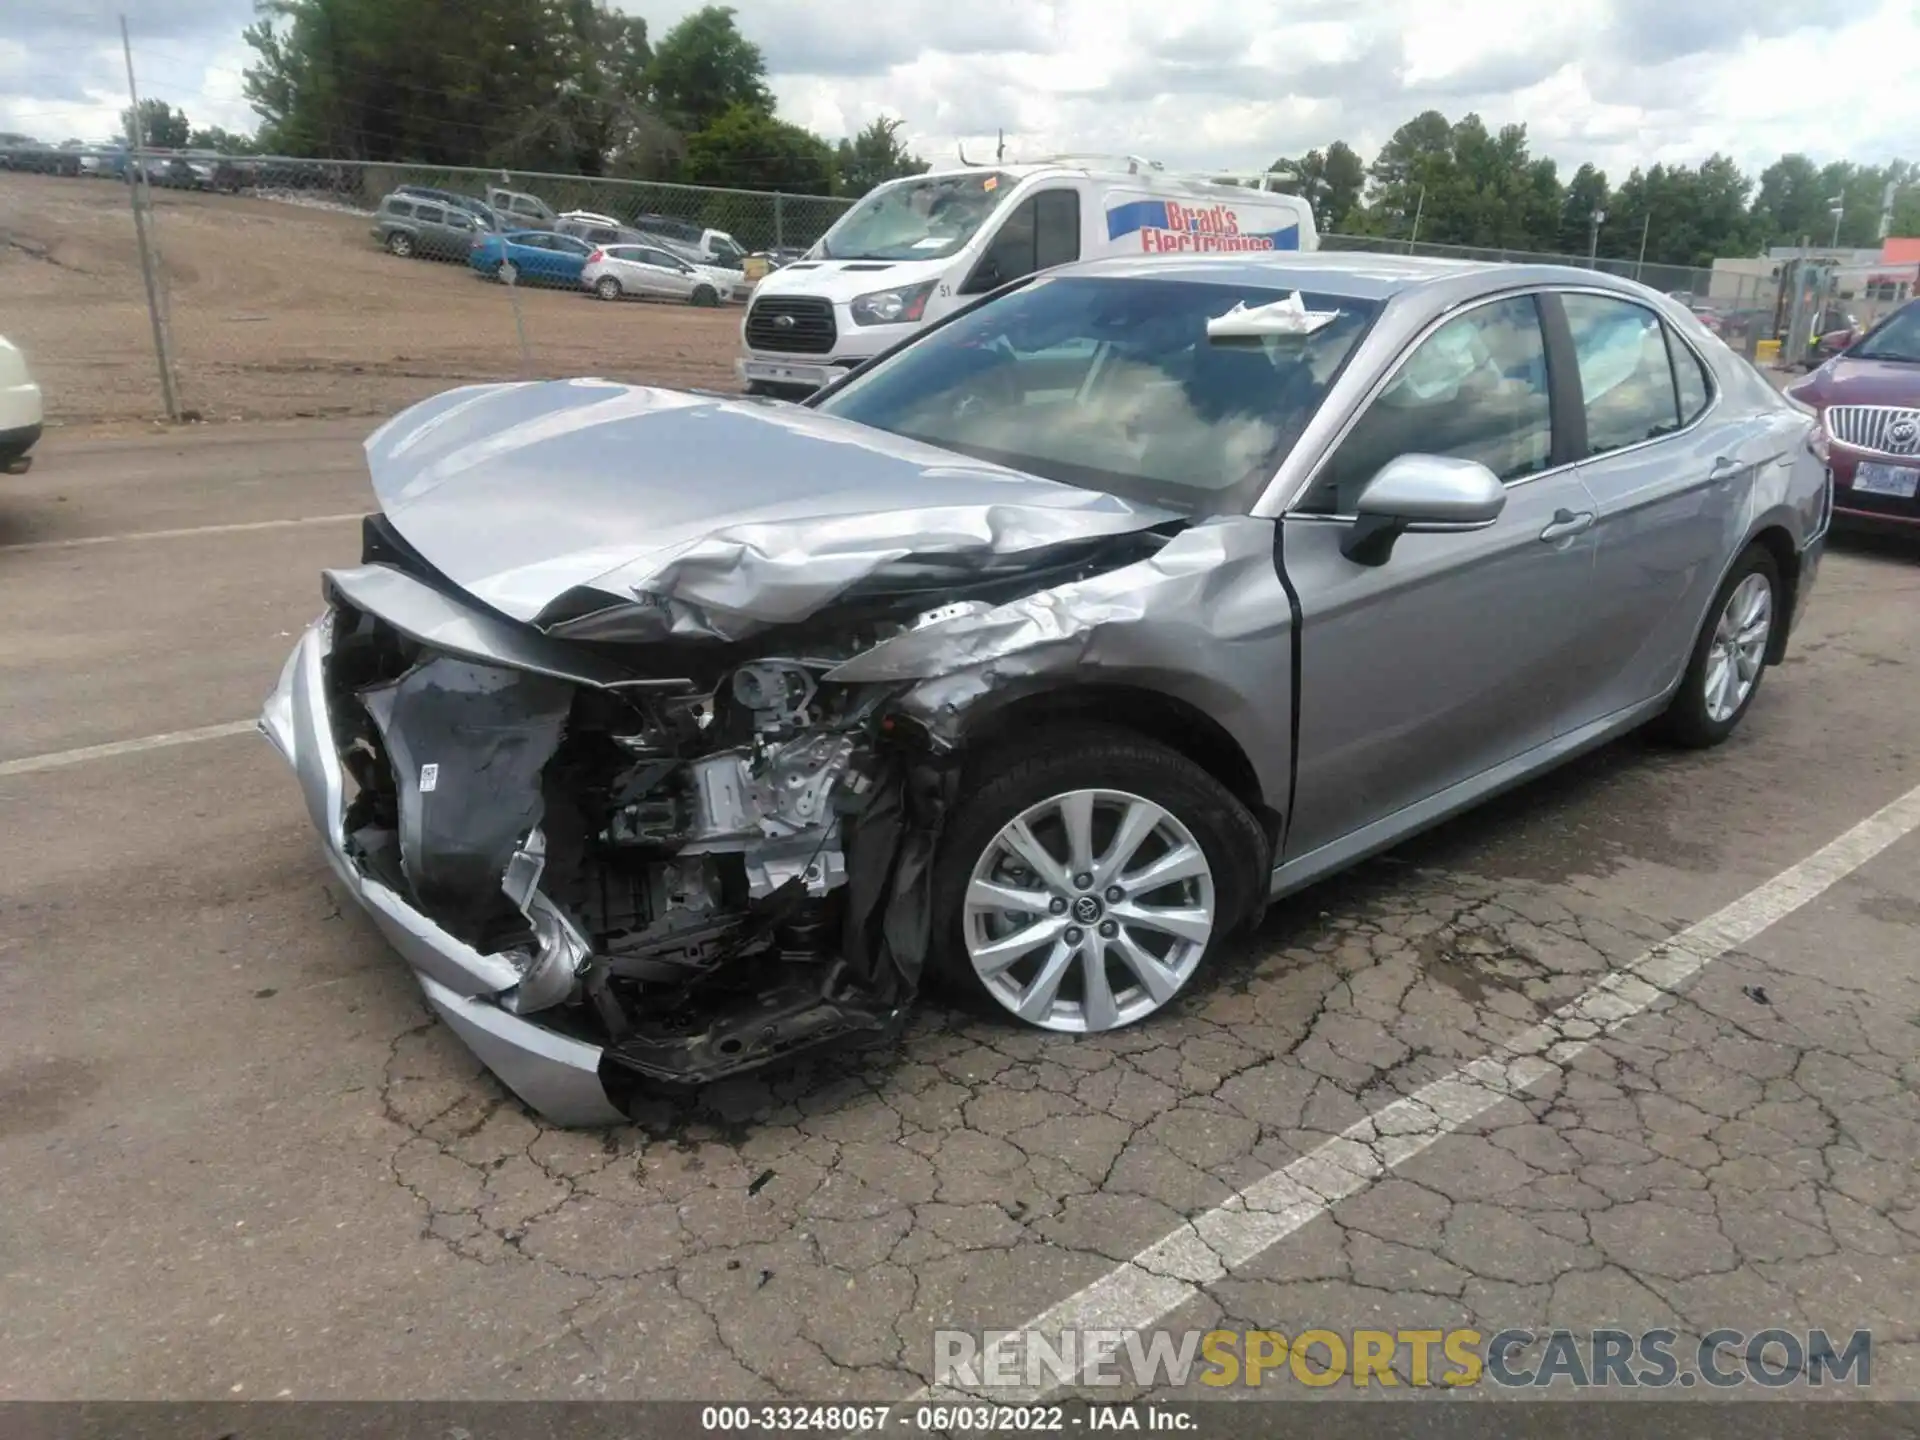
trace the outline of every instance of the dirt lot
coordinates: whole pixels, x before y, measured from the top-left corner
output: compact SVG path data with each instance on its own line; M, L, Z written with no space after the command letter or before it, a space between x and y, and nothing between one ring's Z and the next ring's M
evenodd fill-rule
M373 245L365 218L268 200L162 192L156 195L156 225L183 404L209 420L382 414L462 381L579 373L689 386L732 386L740 313L641 303L606 305L580 293L523 289L519 298L532 366L523 368L509 292L458 265L396 259ZM28 354L46 394L49 420L66 424L150 419L163 413L132 219L125 188L110 182L0 173L0 325Z

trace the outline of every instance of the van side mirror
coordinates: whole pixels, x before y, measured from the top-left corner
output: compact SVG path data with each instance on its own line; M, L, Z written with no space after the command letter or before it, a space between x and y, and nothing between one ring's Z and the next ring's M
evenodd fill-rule
M1341 543L1342 553L1355 563L1376 566L1387 562L1400 535L1411 532L1471 531L1492 525L1503 512L1507 497L1505 487L1490 469L1480 463L1455 457L1417 453L1401 455L1386 464L1363 489L1355 505L1356 519Z

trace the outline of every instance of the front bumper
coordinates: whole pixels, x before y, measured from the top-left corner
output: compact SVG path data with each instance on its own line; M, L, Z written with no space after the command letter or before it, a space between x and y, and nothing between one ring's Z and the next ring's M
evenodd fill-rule
M335 746L324 665L332 644L331 613L305 630L264 708L258 727L294 769L327 859L339 882L413 971L432 1007L484 1064L521 1099L547 1119L563 1127L615 1124L627 1118L609 1097L600 1077L602 1049L506 1012L494 999L519 983L522 975L504 956L480 954L416 910L392 888L362 873L346 851L346 778Z
M869 357L850 356L837 359L813 361L784 357L767 358L751 355L736 361L736 371L743 384L759 384L811 392L820 389Z
M1830 449L1830 466L1834 479L1834 509L1836 514L1852 519L1904 525L1920 525L1920 487L1914 495L1902 496L1872 493L1858 489L1855 483L1861 463L1874 464L1898 470L1920 470L1920 457L1884 455L1859 451L1834 442Z

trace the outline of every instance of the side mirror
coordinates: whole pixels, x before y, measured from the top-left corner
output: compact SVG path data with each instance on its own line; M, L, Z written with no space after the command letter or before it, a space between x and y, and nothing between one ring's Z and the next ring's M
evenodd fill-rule
M1342 542L1342 554L1356 563L1375 566L1386 563L1399 536L1409 532L1439 532L1481 529L1494 523L1505 508L1506 488L1484 464L1454 457L1406 453L1387 463L1369 482L1356 502L1356 520Z

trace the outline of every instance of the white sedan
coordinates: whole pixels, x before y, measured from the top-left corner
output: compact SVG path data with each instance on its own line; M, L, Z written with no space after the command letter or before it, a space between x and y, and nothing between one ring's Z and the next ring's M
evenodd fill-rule
M622 244L603 247L590 255L581 275L582 284L603 300L616 301L629 296L684 301L701 307L731 301L743 278L739 274L714 267L693 264L659 248L637 244Z
M31 376L23 353L5 338L0 336L0 471L10 468L27 455L42 433L43 414L41 390Z

